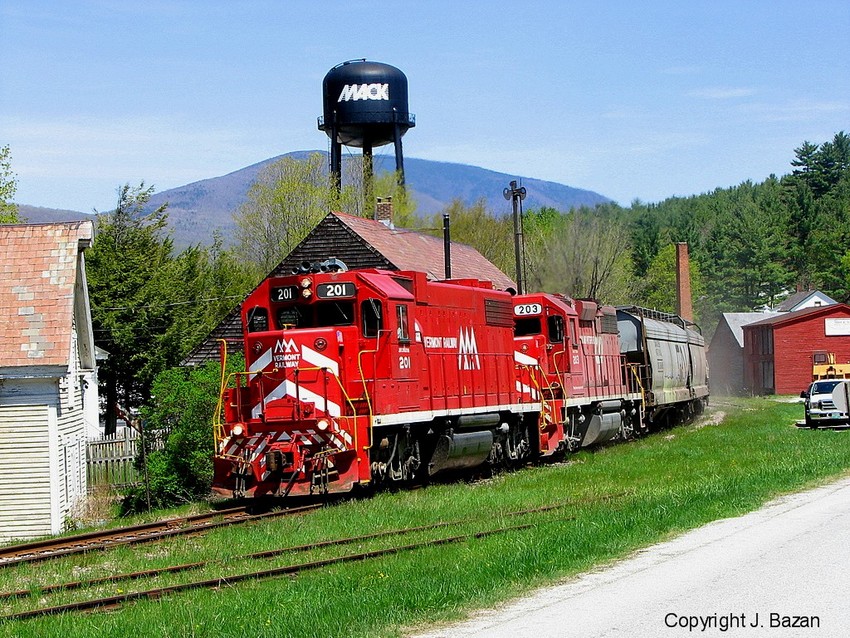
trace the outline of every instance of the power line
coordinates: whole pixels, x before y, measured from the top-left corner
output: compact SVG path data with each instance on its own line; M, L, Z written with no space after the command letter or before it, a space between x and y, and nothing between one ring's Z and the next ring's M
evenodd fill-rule
M166 303L159 303L143 305L129 306L101 307L94 306L95 310L107 311L130 310L139 310L144 309L172 307L199 303L210 302L232 299L244 299L244 295L231 295L219 297L199 299L186 301Z

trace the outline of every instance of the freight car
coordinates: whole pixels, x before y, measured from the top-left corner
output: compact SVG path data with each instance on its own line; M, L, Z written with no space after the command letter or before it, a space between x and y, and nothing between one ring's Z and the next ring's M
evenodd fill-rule
M513 295L478 280L429 281L424 273L371 270L326 272L306 270L296 275L266 279L244 302L242 312L246 371L222 379L221 409L215 427L214 490L229 496L298 495L347 492L358 486L419 480L449 471L486 465L513 465L599 443L701 410L708 396L703 338L684 324L647 316L641 309L617 309L590 301L543 293Z

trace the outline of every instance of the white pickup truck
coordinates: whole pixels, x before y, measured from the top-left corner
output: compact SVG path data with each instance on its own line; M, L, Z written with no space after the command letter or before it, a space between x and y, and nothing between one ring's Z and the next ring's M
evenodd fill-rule
M822 379L812 383L809 388L801 393L801 397L805 399L805 425L810 428L844 426L850 425L850 379Z

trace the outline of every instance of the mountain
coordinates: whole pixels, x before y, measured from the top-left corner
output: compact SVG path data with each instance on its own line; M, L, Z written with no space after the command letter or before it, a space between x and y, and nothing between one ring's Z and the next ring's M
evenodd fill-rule
M409 158L405 158L405 175L407 187L417 204L417 214L423 216L438 213L457 198L468 206L483 198L489 211L510 214L511 207L501 194L513 179L527 188L527 196L523 203L525 209L547 206L564 211L580 206L594 206L611 200L597 193L553 182L506 174L469 165ZM227 244L235 227L231 216L245 200L248 190L264 167L285 157L302 158L319 151L298 151L268 159L222 176L199 181L154 194L150 202L152 208L168 202L168 215L177 249L196 243L210 243L214 230L219 230ZM19 205L20 216L31 223L91 218L84 213ZM394 159L375 156L377 170L395 170ZM391 165L382 169L381 160Z
M23 223L48 223L65 221L90 220L94 220L94 215L65 209L57 209L18 204L18 214Z

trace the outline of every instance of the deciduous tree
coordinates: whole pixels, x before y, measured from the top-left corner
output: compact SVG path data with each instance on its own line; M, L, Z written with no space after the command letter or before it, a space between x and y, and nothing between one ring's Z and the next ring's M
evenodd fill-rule
M629 249L629 230L625 223L601 216L593 210L581 208L564 217L561 224L548 242L541 261L529 273L529 288L564 293L574 297L593 298L608 303L624 303L633 298L632 265Z
M270 272L307 234L330 211L333 194L330 180L324 168L324 159L320 154L315 153L303 160L285 157L262 170L254 184L250 187L246 201L233 216L236 226L237 253L246 263L254 265L257 273L262 276Z
M12 201L16 193L17 183L16 177L11 167L11 153L9 145L0 147L0 223L15 223L19 221L17 205Z

